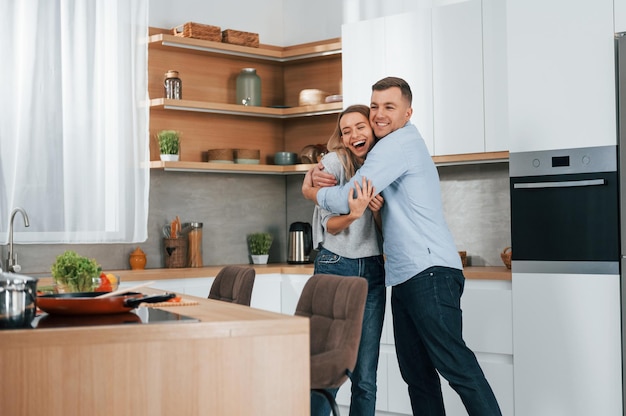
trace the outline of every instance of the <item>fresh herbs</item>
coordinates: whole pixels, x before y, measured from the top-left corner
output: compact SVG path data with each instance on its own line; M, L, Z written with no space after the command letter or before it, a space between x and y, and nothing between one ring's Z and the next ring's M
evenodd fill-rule
M94 259L90 259L79 255L73 251L69 250L58 256L51 268L52 277L57 284L65 285L70 292L89 292L94 290L99 284L99 278L101 271L101 267Z

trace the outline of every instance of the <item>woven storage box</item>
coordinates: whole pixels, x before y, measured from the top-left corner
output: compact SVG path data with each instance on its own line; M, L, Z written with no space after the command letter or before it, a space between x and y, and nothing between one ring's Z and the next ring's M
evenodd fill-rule
M255 33L238 31L230 29L227 29L222 32L222 42L232 44L238 45L259 48L259 35Z
M234 149L210 149L207 153L208 162L229 163L234 163Z
M235 158L238 159L259 159L260 157L260 150L258 149L235 149Z
M187 267L187 256L188 242L187 238L164 238L164 246L165 268L182 268Z
M173 35L183 37L205 40L218 42L222 42L222 37L221 28L217 26L205 25L192 22L188 22L184 24L171 29Z

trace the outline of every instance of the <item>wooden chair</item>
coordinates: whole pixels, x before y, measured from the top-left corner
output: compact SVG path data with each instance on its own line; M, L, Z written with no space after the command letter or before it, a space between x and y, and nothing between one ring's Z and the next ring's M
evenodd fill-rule
M227 302L250 306L251 299L255 278L255 271L253 267L239 266L226 266L219 271L211 287L208 298Z
M363 317L368 288L366 279L359 277L353 277L319 274L311 276L305 285L297 305L295 315L310 317L310 341L311 389L314 393L321 394L329 401L333 415L339 415L338 407L333 396L327 389L340 387L347 379L349 373L353 371L356 363L360 340Z

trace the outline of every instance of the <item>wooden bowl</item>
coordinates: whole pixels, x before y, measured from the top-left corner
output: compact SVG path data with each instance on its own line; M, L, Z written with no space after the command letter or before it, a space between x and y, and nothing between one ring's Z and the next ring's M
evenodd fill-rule
M511 265L512 249L511 247L506 247L501 254L501 257L503 262L507 269L511 269Z

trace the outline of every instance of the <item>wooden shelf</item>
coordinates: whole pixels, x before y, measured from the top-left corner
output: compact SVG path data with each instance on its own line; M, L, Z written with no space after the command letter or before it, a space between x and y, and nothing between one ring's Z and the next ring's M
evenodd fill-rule
M198 101L157 98L150 100L150 107L154 109L187 111L246 116L283 119L339 113L342 109L342 102L315 105L298 107L284 108L249 106Z
M187 162L183 161L175 162L151 161L150 168L155 169L163 169L167 171L206 172L207 173L232 173L255 174L281 175L304 174L315 165L313 164L280 165L252 164L237 164L201 162Z
M497 163L508 162L509 158L509 151L501 151L499 152L491 152L475 153L461 154L437 156L432 156L433 160L437 166L459 165L468 164Z
M339 38L330 42L327 41L311 43L289 47L279 47L262 45L258 48L247 47L225 43L180 37L166 34L156 34L149 37L149 44L151 47L164 48L183 48L202 53L212 53L279 62L288 62L341 54L341 42Z
M175 162L150 161L150 169L162 169L166 171L183 171L190 172L223 173L258 174L281 175L295 175L299 174L303 175L316 164L300 164L284 166L279 165L253 164L228 164L204 162L187 162L183 161ZM471 164L508 162L508 152L493 152L439 156L434 156L433 160L437 166L445 166Z

